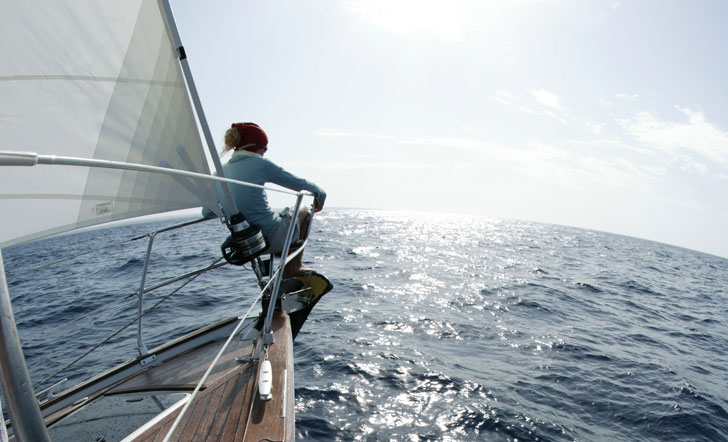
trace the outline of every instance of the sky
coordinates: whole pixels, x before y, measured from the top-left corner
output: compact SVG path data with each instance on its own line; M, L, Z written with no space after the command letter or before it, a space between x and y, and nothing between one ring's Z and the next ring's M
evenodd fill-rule
M234 120L260 123L270 137L267 158L327 189L329 207L445 212L560 224L629 235L728 257L728 60L726 56L728 3L721 0L450 0L324 0L214 1L170 0L209 125L220 148L224 132Z

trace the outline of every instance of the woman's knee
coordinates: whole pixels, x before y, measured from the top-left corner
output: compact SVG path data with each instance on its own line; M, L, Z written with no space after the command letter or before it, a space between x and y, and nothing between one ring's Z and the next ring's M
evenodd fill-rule
M311 217L311 212L309 206L303 206L299 211L297 219L299 228L299 239L305 239L307 235L308 229L308 225L310 221Z
M311 213L310 207L306 206L302 206L299 211L298 216L299 225L300 225L306 220L310 217Z

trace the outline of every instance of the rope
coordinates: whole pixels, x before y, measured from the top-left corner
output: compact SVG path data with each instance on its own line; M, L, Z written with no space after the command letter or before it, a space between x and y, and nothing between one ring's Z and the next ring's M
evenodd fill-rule
M115 337L123 331L132 325L142 317L152 311L162 303L175 294L203 273L198 273L185 282L179 287L164 297L140 315L137 315L134 319L83 354L62 368L32 387L34 390L47 383L47 382L74 365L94 351ZM224 258L219 258L208 267L212 267Z

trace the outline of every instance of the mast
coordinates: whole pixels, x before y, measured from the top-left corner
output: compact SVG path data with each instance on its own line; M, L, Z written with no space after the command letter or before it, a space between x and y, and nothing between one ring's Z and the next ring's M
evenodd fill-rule
M5 400L10 414L13 430L17 440L26 441L50 441L30 379L17 332L4 270L1 249L0 251L0 379Z
M168 0L158 0L159 7L165 22L165 26L176 51L191 98L211 156L217 173L219 177L225 178L219 154L215 148L215 144L204 113L202 106L191 72L187 58L174 18L170 5ZM225 214L228 219L238 213L237 207L227 184L228 183L221 183L224 196L233 213Z

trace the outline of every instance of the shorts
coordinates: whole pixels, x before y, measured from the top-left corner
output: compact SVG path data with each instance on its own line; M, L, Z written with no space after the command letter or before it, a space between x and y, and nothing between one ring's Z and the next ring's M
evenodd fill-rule
M293 221L291 208L288 207L279 212L280 221L272 233L266 239L269 245L269 250L265 253L274 254L282 252L284 247L289 227ZM300 229L297 223L295 224L292 243L298 240L300 236Z

